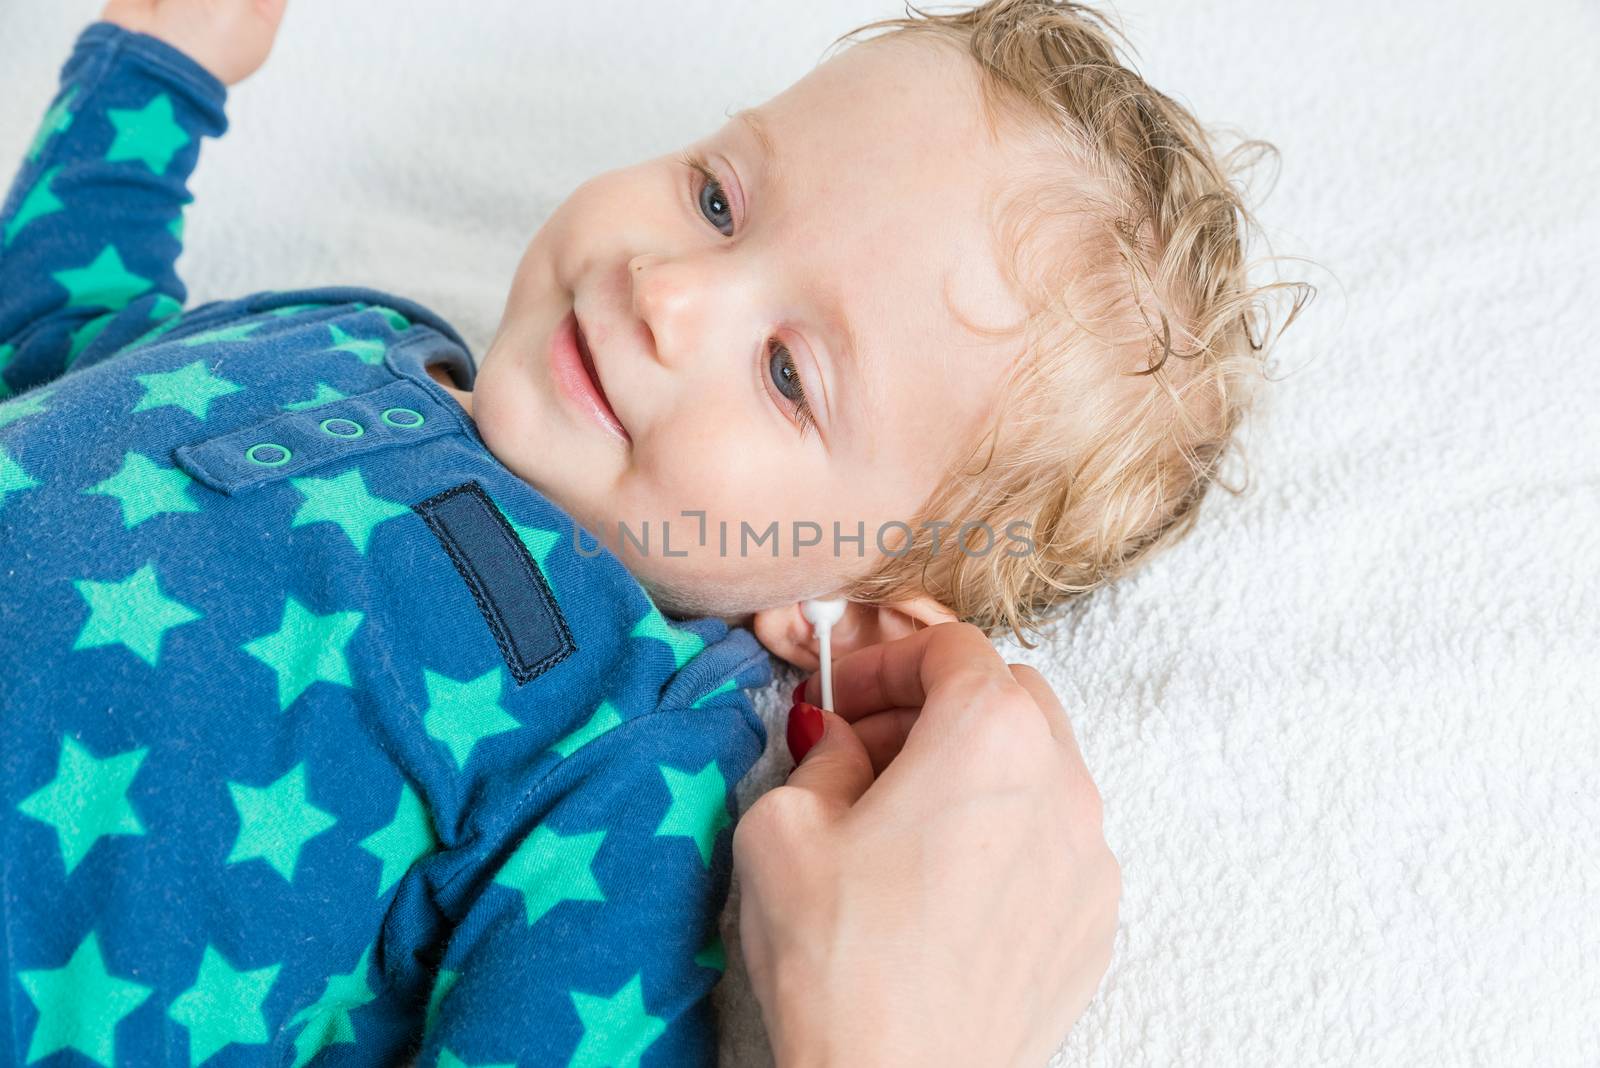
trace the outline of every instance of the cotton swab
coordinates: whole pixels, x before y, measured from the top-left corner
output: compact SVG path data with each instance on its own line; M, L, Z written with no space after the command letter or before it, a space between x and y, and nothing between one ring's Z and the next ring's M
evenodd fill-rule
M847 601L842 598L821 598L802 601L802 614L812 625L819 642L819 656L821 668L822 708L833 712L833 698L831 664L831 627L843 617Z

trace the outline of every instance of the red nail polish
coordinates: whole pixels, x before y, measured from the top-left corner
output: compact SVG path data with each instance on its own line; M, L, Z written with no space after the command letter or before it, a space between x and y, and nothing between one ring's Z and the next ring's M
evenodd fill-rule
M789 714L786 733L786 740L793 759L797 765L806 754L823 736L825 724L821 709L808 703L801 702L794 705Z
M810 677L805 677L800 680L793 692L791 704L798 704L804 701L804 691Z

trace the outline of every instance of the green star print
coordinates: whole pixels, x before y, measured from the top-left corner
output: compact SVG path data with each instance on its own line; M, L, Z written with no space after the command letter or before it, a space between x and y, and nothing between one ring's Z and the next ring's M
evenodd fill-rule
M62 210L64 203L52 193L50 185L62 169L62 164L48 170L38 179L24 199L16 215L4 227L4 243L8 245L18 232L29 223L38 218Z
M460 977L460 972L442 968L437 973L425 1012L424 1023L424 1043L436 1024L440 1009L445 999Z
M719 934L714 934L711 939L695 956L694 963L701 966L721 972L726 969L726 951L725 946Z
M26 1055L29 1063L61 1050L71 1049L108 1068L113 1068L115 1060L115 1028L119 1021L140 1006L149 996L153 988L113 976L108 971L94 932L90 932L61 969L22 971L17 977L40 1014Z
M492 882L518 890L523 896L529 927L563 901L589 901L604 902L606 898L592 870L593 861L606 835L604 830L564 836L542 825L535 828L523 841L497 874Z
M68 366L72 365L83 351L97 338L116 317L115 312L102 315L90 321L71 333L71 339L66 361Z
M251 971L236 971L215 947L207 944L194 985L173 1000L167 1014L189 1031L190 1064L194 1068L230 1044L254 1045L267 1043L270 1035L262 1006L282 966L278 964Z
M514 531L532 556L540 570L548 582L549 578L547 563L547 556L561 539L561 535L555 532L520 524L510 521Z
M204 360L199 360L172 371L135 375L146 391L133 409L135 413L165 406L179 406L201 420L207 419L210 403L215 399L242 391L244 387L213 374L207 367Z
M125 529L131 529L157 514L201 512L201 506L189 497L187 491L193 480L179 469L160 466L143 454L128 452L116 474L82 492L90 494L102 494L119 500Z
M31 476L0 447L0 508L4 507L7 497L11 494L34 488L42 484ZM0 415L4 414L5 408L22 405L21 400L0 408Z
M367 488L360 470L353 468L333 478L292 478L291 485L306 498L297 511L290 526L297 527L322 522L334 522L346 533L359 553L365 554L374 528L385 520L413 513L408 506L372 495Z
M286 601L279 629L242 645L244 650L277 672L280 711L286 710L303 692L316 682L323 681L349 687L352 683L345 648L364 617L360 611L333 612L326 615L315 614L290 595Z
M582 1039L568 1063L570 1068L636 1068L644 1052L667 1029L664 1020L646 1013L642 993L642 975L637 973L616 994L608 998L573 990L569 994L584 1028Z
M692 775L666 765L658 765L671 795L671 803L655 832L655 836L684 836L694 839L703 862L708 868L717 835L732 823L726 804L726 783L714 758L702 769Z
M599 706L586 723L575 729L553 744L551 748L565 758L581 747L621 724L623 720L617 709L608 700L602 700Z
M450 1050L442 1048L436 1063L437 1068L516 1068L515 1064L469 1065Z
M425 731L448 748L458 768L464 769L474 747L485 738L518 728L520 723L501 707L499 703L503 687L501 668L495 668L476 679L460 681L424 668L424 680L430 704L422 720Z
M0 428L24 418L39 414L46 410L43 402L52 391L48 389L36 389L23 396L0 405Z
M181 305L173 298L165 294L159 294L153 304L149 314L149 319L159 323L124 348L129 349L147 344L177 326L181 321Z
M377 894L380 898L400 879L416 860L437 849L438 841L424 804L408 784L402 784L399 802L392 822L360 841L360 847L379 859L382 865Z
M354 355L364 363L374 365L381 363L386 349L383 342L373 339L360 339L348 334L337 326L329 324L334 343L332 349Z
M77 579L73 584L88 604L91 612L73 645L74 651L121 643L153 668L158 666L159 652L167 630L201 618L201 613L162 594L153 563L147 563L119 583Z
M215 328L183 339L182 344L186 346L193 346L211 344L219 342L240 342L250 340L251 336L262 324L257 322L253 322Z
M321 996L317 1002L295 1014L289 1022L290 1027L305 1020L306 1025L296 1038L294 1068L300 1068L326 1047L339 1043L355 1043L355 1035L351 1012L374 1000L376 996L366 981L371 951L370 946L350 973L330 977Z
M311 804L307 798L305 765L303 761L274 783L260 788L232 782L227 783L240 819L240 829L234 845L225 863L238 863L257 858L263 859L287 881L292 882L300 853L307 841L331 828L337 821L335 817Z
M49 108L30 146L27 157L30 162L37 160L48 142L55 134L63 132L70 127L73 117L70 106L78 91L78 86L71 86L63 97Z
M190 142L190 135L177 123L171 98L165 93L160 93L140 109L107 109L106 116L117 134L105 157L107 162L134 160L142 162L158 176L165 173L174 155Z
M144 836L145 830L125 796L149 748L141 748L99 759L71 736L63 737L56 778L23 800L18 807L24 814L54 827L66 872L69 876L101 837L112 835Z
M335 401L345 399L347 395L320 381L316 385L316 391L312 397L305 400L282 405L283 409L287 411L295 411L313 408Z
M69 292L66 307L101 307L115 309L123 307L136 297L154 287L154 281L127 270L117 249L109 244L85 267L52 272L51 276Z
M672 626L658 609L653 605L631 630L630 637L655 639L666 643L672 651L677 669L681 667L705 648L704 640L692 631Z

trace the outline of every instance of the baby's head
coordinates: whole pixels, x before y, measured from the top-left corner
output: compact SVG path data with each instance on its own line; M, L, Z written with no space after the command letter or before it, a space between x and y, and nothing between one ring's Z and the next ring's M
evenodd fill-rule
M953 617L1024 639L1063 601L1110 581L1186 531L1246 408L1261 362L1261 293L1246 282L1244 205L1194 117L1121 65L1098 17L1074 4L995 0L971 11L869 23L891 31L856 44L684 151L597 176L581 184L536 233L515 276L500 327L482 361L471 406L482 437L501 462L561 505L620 556L665 611L749 621L772 651L804 665L809 659L797 601L827 594L853 599L838 649ZM561 358L560 326L573 310L616 427L561 382L585 378Z

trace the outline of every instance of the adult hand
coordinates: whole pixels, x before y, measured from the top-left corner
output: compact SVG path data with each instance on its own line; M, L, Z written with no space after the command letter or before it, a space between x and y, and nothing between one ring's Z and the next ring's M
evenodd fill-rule
M842 656L833 666L836 713L821 713L825 730L786 782L758 799L737 824L732 849L741 884L740 932L743 953L778 1065L1044 1064L1084 1010L1109 964L1121 886L1120 868L1102 836L1101 802L1061 706L1039 673L1023 665L1006 665L981 630L954 621Z

